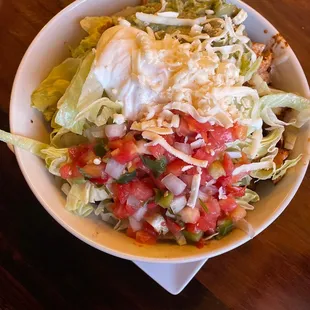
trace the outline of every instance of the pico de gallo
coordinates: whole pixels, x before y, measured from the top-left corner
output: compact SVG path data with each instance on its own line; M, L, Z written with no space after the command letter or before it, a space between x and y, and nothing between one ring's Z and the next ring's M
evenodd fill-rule
M250 41L244 25L248 12L222 0L196 1L144 0L143 5L127 9L113 16L85 17L80 24L87 34L76 48L71 49L71 56L53 69L31 96L32 106L41 112L52 129L49 144L0 131L0 140L29 151L43 159L49 172L61 180L61 188L67 197L65 208L76 215L85 217L93 213L104 221L138 242L150 245L171 240L180 245L193 244L200 248L212 239L221 239L235 228L241 229L251 237L256 234L246 217L260 198L254 187L258 181L270 180L275 184L281 180L288 170L298 164L302 157L290 158L298 135L298 129L310 119L310 101L295 94L276 90L270 87L276 52L264 44Z

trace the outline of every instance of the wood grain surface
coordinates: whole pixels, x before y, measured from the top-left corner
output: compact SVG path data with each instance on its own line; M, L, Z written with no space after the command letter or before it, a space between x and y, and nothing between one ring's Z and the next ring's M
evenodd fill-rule
M30 191L19 169L14 156L4 144L0 144L0 309L154 309L253 309L272 310L291 309L306 310L310 308L310 173L308 172L296 196L281 217L254 240L239 248L221 256L209 260L197 276L179 296L173 296L167 293L130 262L124 261L95 250L72 236L49 216ZM59 11L72 1L68 0L0 0L0 129L9 130L8 114L10 93L14 77L21 58L38 31ZM305 71L310 80L310 0L247 0L246 2L256 9L274 24L294 49Z

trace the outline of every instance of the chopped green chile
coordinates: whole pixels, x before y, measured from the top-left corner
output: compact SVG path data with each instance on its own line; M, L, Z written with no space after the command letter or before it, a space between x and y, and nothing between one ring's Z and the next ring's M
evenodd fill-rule
M116 182L119 184L126 184L132 181L136 176L136 170L134 170L134 171L123 174Z
M163 194L157 189L155 189L155 194L156 192L155 198L155 202L160 206L163 208L167 209L169 208L174 197L173 193L167 191Z
M167 161L168 160L164 157L160 158L162 159L153 160L146 156L141 156L142 161L145 166L151 170L155 177L157 177L166 171Z
M232 231L234 227L233 222L230 218L225 218L227 219L222 220L219 224L217 228L217 232L220 233L215 237L218 239L220 239L228 234Z
M218 0L215 3L214 7L215 15L218 17L222 17L226 15L229 17L233 17L234 16L238 13L238 9L235 5L226 3L224 2L226 1Z
M183 235L184 235L187 241L192 242L197 242L202 238L203 234L203 232L202 231L197 233L192 233L187 231L183 231Z
M102 157L106 155L107 151L106 149L106 145L104 141L102 141L100 142L94 146L94 151L96 156Z
M200 198L199 200L200 204L203 209L206 213L209 213L209 210L205 202L203 202Z

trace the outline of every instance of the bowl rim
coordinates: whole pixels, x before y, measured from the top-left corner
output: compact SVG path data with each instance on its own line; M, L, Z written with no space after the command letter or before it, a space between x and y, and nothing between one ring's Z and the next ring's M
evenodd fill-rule
M197 253L187 257L171 258L164 257L160 258L140 256L125 253L121 251L112 249L95 241L81 233L76 229L71 226L58 216L57 212L54 211L45 200L41 193L37 190L35 185L32 181L27 172L27 167L23 164L22 150L15 148L15 153L18 164L28 185L38 200L48 213L64 228L72 234L87 244L99 250L111 255L121 258L133 261L137 261L153 263L181 263L192 262L223 254L232 250L246 243L250 238L246 235L237 241L210 252L211 256L206 253ZM40 31L31 43L23 57L16 74L13 85L10 101L10 129L14 134L14 128L11 105L12 102L16 101L15 96L17 92L17 85L27 59L32 53L33 48L45 33L59 18L63 17L88 0L77 0L66 7L56 14ZM308 167L309 161L308 157L306 162L300 170L300 174L289 194L279 206L273 214L255 230L255 237L268 227L271 223L275 221L286 208L295 195L302 182ZM278 34L278 31L270 22L252 7L240 0L230 0L230 2L241 5L249 12L253 14L271 29ZM300 63L293 50L289 46L291 59L302 77L302 86L305 91L309 93L309 88L307 79Z

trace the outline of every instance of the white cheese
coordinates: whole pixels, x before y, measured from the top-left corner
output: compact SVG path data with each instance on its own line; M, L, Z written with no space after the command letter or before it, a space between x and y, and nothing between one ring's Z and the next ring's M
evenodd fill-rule
M262 169L267 170L273 168L273 162L271 161L263 161L261 162L257 162L249 164L245 164L238 167L234 169L232 175L239 175L237 174L253 171L260 170Z
M242 9L238 12L238 13L232 20L235 25L239 25L243 23L247 18L248 16L247 12Z
M160 145L164 148L170 153L178 158L191 165L195 165L196 166L205 168L208 164L208 161L204 160L200 160L192 157L176 149L167 143L167 141L163 138L157 134L148 131L144 131L142 134L143 138L152 141L151 145L155 145L159 144Z
M192 180L190 197L189 197L187 205L192 208L194 208L196 204L199 192L200 185L201 179L201 172L202 174L201 168L197 168L198 172L198 174L194 175Z
M150 23L161 24L171 26L192 26L196 24L198 25L206 22L206 17L201 17L194 19L181 19L173 17L167 17L150 14L143 13L139 12L136 13L136 18L144 22L149 24Z

